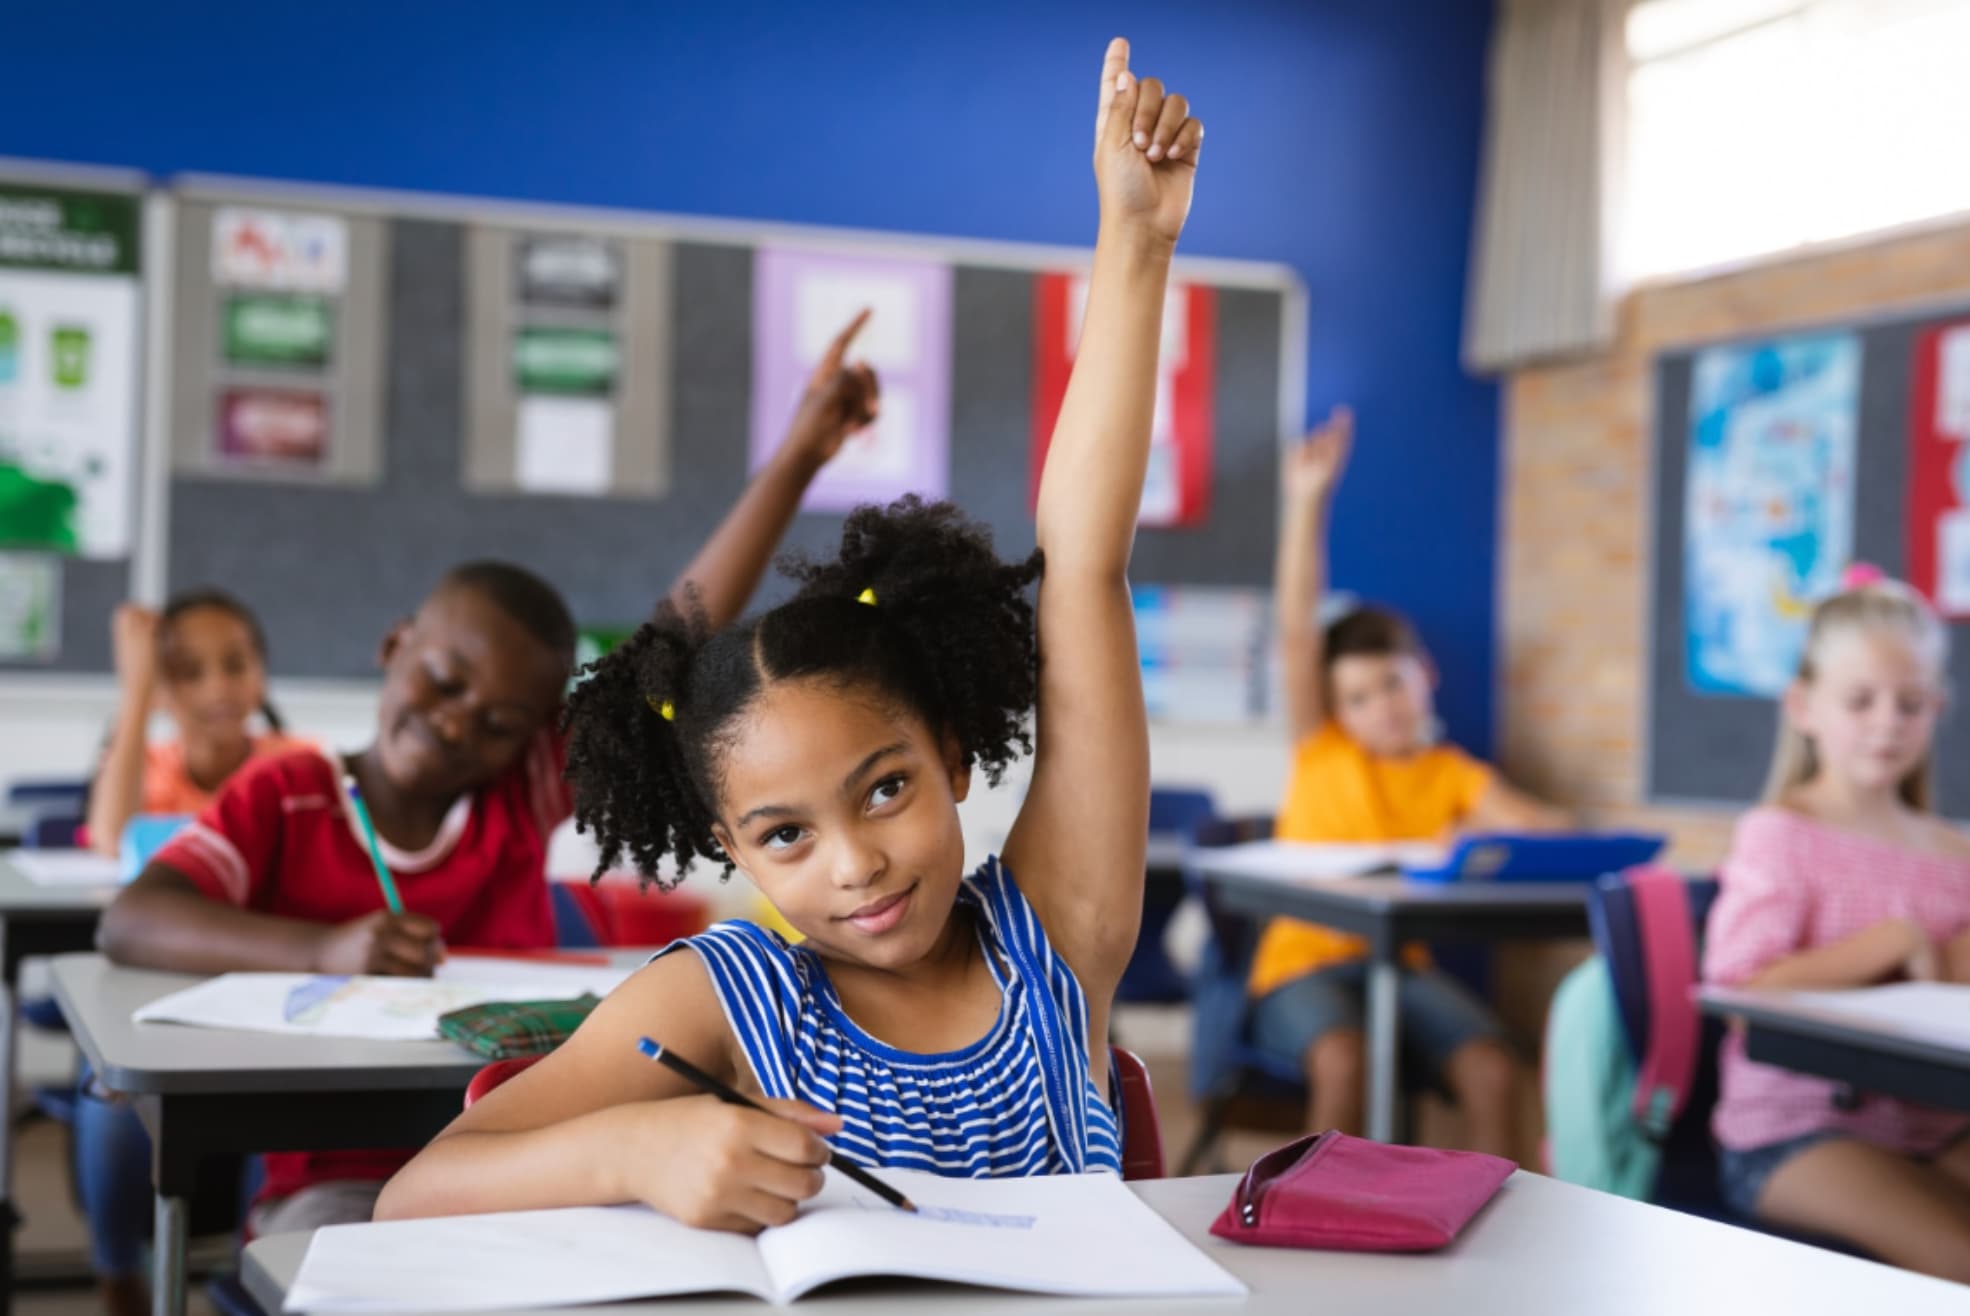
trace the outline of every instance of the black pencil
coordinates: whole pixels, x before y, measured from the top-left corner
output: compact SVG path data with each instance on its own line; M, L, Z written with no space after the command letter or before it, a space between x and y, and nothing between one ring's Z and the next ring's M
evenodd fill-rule
M645 1055L721 1101L772 1114L760 1105L651 1039L644 1037L639 1040L638 1049ZM829 1165L899 1209L914 1213L918 1210L907 1197L837 1151L831 1151Z

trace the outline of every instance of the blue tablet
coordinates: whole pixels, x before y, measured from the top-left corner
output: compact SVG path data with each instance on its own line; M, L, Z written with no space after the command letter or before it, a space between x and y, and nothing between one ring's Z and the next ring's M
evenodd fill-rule
M1586 881L1650 862L1662 851L1667 839L1659 834L1620 833L1612 834L1555 834L1539 835L1487 834L1462 837L1441 866L1404 869L1405 875L1416 880L1439 882L1470 881Z

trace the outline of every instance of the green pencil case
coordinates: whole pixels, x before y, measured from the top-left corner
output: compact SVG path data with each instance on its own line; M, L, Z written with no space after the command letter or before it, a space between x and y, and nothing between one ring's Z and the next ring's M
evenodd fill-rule
M441 1035L488 1059L499 1060L548 1053L570 1037L601 999L587 993L579 998L528 1002L491 1002L450 1012L439 1017L438 1025Z

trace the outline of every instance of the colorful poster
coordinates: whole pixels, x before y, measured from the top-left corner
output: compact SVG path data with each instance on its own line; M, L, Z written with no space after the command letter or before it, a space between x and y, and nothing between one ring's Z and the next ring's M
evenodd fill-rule
M946 497L949 479L952 272L948 265L927 261L762 248L755 255L750 465L759 470L780 446L810 374L836 336L865 306L873 312L851 349L850 361L867 361L880 377L880 415L873 425L853 437L810 486L802 508L814 511L845 511L863 503L886 502L912 492L931 498Z
M1176 527L1200 525L1209 518L1215 394L1215 293L1202 285L1172 284L1167 292L1162 324L1151 448L1138 520L1144 526ZM1066 274L1043 274L1035 277L1035 352L1031 492L1035 499L1053 429L1066 393L1086 306L1088 279Z
M1955 620L1970 618L1970 320L1929 330L1918 340L1910 438L1907 517L1908 580L1946 617Z
M36 554L0 553L0 661L52 662L59 655L60 635L61 563L58 557Z
M82 192L0 183L0 547L31 548L102 559L125 556L131 544L138 417L140 200L133 195Z
M218 455L224 462L258 466L319 468L324 464L328 447L329 421L327 403L323 396L313 392L230 387L222 392L219 399Z
M346 285L348 264L346 223L337 216L224 206L214 214L212 265L214 279L221 285L337 296Z
M1688 681L1705 694L1777 696L1794 676L1811 606L1835 589L1852 553L1856 441L1862 349L1856 334L1831 334L1705 349L1694 361L1690 409L1691 432L1686 490L1685 615Z
M613 243L584 237L543 237L521 240L517 248L517 278L518 300L525 304L605 310L617 304L622 276L621 256Z
M222 350L225 361L231 365L322 368L329 363L332 351L333 313L330 302L321 297L293 296L236 295L227 298L222 309Z

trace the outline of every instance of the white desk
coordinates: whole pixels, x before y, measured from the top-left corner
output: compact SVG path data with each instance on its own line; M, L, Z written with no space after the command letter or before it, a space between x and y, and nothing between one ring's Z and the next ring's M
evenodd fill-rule
M100 915L119 889L115 886L42 885L31 881L10 861L8 852L0 851L0 1316L10 1309L14 1275L13 1227L18 1218L12 1200L12 1138L19 1019L17 996L20 966L24 960L91 949Z
M1450 1249L1427 1256L1395 1256L1243 1247L1209 1237L1207 1227L1230 1196L1236 1176L1150 1181L1134 1185L1147 1202L1250 1287L1246 1299L1064 1299L898 1282L842 1286L799 1301L792 1311L928 1313L935 1316L1175 1316L1179 1313L1270 1313L1279 1316L1433 1316L1753 1316L1768 1312L1797 1316L1965 1316L1970 1313L1970 1289L1520 1172ZM242 1275L248 1291L269 1312L279 1311L307 1248L308 1234L289 1234L257 1240L245 1251ZM581 1310L680 1316L767 1309L749 1298L677 1298Z
M1747 1057L1753 1060L1835 1080L1857 1089L1936 1106L1970 1111L1970 1049L1959 1035L1942 1034L1913 1021L1900 1023L1855 1017L1825 1008L1785 991L1705 987L1699 990L1700 1007L1707 1013L1744 1022Z
M1291 917L1354 933L1367 939L1370 949L1365 1008L1369 1074L1368 1113L1369 1135L1382 1141L1394 1141L1397 1125L1400 1049L1397 994L1401 948L1410 941L1547 939L1585 937L1587 882L1415 882L1396 877L1317 878L1305 881L1284 880L1279 874L1293 847L1274 841L1217 849L1193 848L1186 863L1206 884L1214 901L1225 911L1258 918Z
M142 1005L202 981L199 977L116 967L99 955L62 955L52 967L57 997L81 1048L104 1087L129 1095L153 1142L153 1177L158 1199L154 1250L157 1311L183 1313L187 1207L199 1162L210 1156L292 1150L327 1150L422 1146L458 1114L468 1082L487 1061L447 1041L399 1042L294 1036L133 1023L132 1014ZM626 966L642 963L648 951L610 952Z

